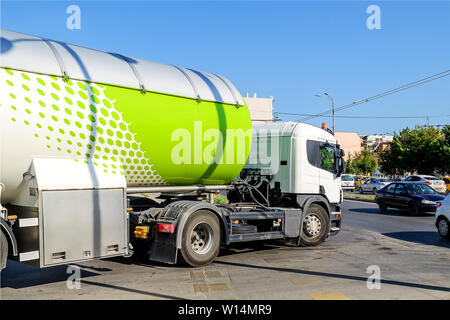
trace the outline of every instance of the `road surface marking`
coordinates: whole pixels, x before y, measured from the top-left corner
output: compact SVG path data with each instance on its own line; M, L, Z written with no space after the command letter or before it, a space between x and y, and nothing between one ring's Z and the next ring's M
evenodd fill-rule
M341 293L342 292L335 291L332 291L328 292L320 292L308 293L309 296L314 300L351 300L346 296Z
M219 271L200 271L196 272L192 271L190 273L192 279L198 279L213 278L217 278L221 277L221 275Z
M316 285L323 284L323 281L317 278L311 277L306 278L304 277L300 277L302 278L297 278L289 279L293 284L298 286L311 285Z
M229 290L228 285L225 283L216 283L214 284L195 284L193 285L195 293L200 292L222 291L224 291Z

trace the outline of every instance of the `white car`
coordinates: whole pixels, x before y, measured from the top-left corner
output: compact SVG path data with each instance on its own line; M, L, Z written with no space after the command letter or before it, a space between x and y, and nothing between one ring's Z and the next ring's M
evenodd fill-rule
M404 180L406 181L421 182L426 184L428 185L440 193L445 193L447 189L446 185L444 181L436 177L428 175L411 175Z
M437 208L437 210L435 214L435 224L441 237L445 239L450 239L449 225L450 217L450 196L448 196L441 202L441 206Z
M354 191L355 187L355 183L353 175L349 174L343 174L341 177L341 189L343 190L347 190Z

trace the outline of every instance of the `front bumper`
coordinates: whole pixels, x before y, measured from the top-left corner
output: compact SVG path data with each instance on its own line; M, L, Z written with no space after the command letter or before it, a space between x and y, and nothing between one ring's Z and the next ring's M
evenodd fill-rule
M437 209L437 205L429 204L418 204L417 207L420 212L436 212Z
M333 236L338 234L341 228L341 218L342 214L340 208L341 207L336 207L336 211L332 211L330 215L330 229L329 236Z

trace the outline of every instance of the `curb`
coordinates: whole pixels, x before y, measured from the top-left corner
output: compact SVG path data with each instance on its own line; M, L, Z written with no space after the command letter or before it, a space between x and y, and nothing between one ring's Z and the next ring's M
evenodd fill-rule
M345 199L348 200L359 201L363 202L376 203L374 200L363 199L359 198L353 198L345 197L344 195L344 201Z

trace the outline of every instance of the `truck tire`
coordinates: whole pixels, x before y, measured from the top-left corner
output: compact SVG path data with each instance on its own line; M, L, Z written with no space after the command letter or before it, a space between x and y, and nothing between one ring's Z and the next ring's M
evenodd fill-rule
M199 210L191 215L187 220L182 231L181 250L181 254L182 262L190 266L195 267L207 265L213 261L219 253L221 238L221 228L219 220L217 216L209 211L205 210Z
M0 270L4 269L6 266L8 254L8 244L7 239L3 232L1 230L0 233Z
M328 234L328 228L330 221L329 217L325 209L319 205L315 204L311 204L308 209L305 215L303 222L303 228L300 239L300 243L305 246L316 246L323 242L326 238Z

